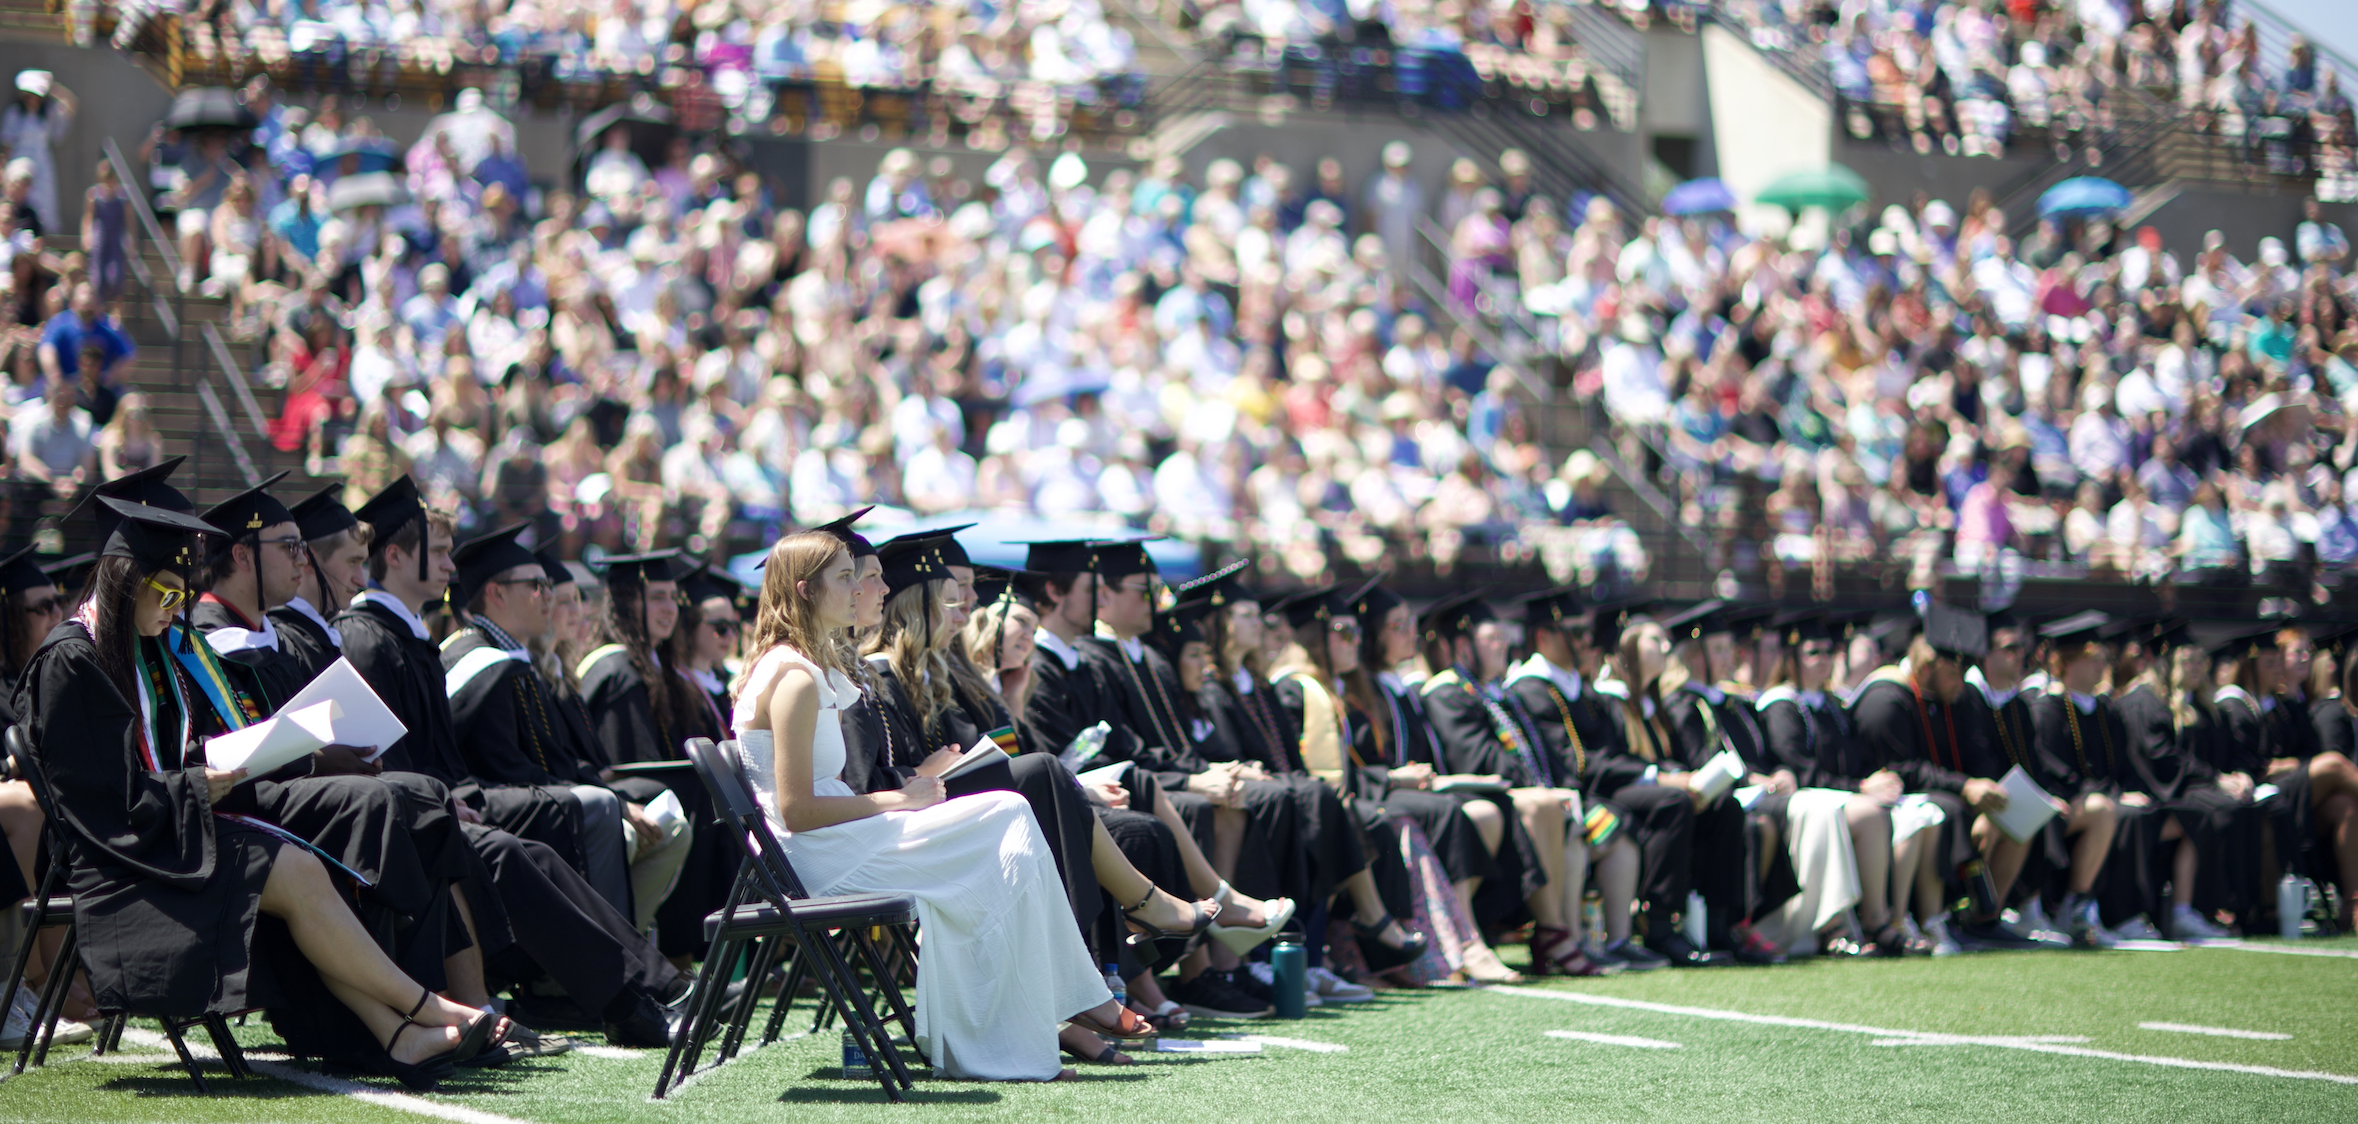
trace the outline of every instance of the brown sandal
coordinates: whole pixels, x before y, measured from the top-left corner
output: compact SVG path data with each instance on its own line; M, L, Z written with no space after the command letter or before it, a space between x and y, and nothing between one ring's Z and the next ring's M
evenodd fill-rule
M1125 1006L1120 1010L1121 1020L1119 1025L1107 1025L1088 1012L1073 1015L1068 1021L1073 1024L1106 1037L1124 1040L1140 1040L1153 1037L1158 1033L1153 1024Z

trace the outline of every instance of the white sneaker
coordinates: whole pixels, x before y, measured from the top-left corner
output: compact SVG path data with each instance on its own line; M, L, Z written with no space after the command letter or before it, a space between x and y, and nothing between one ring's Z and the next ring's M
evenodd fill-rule
M2028 905L2022 915L2022 935L2041 944L2056 947L2070 947L2070 938L2053 924L2044 910L2043 901L2034 898Z
M1936 957L1949 957L1961 954L1964 950L1949 930L1949 915L1944 913L1923 922L1923 931L1932 943L1931 954Z
M1273 967L1265 962L1248 962L1244 967L1251 976L1264 987L1275 989ZM1305 976L1305 1007L1320 1007L1323 1002L1314 978Z
M1372 1000L1375 994L1372 988L1346 980L1325 967L1309 967L1307 976L1313 994L1328 1002L1339 1003L1357 1003Z
M0 1017L0 1052L20 1049L33 1028L32 1019L38 1008L38 998L31 990L20 985L9 1005L4 1017ZM62 1017L56 1022L52 1045L71 1045L88 1041L96 1035L93 1027L78 1021Z
M2230 939L2229 933L2188 905L2177 905L2171 913L2170 928L2177 940L2197 944Z
M2116 936L2124 940L2141 941L2159 941L2166 942L2170 940L2143 915L2138 915L2125 922L2114 930Z
M2118 947L2120 937L2101 923L2098 905L2093 901L2087 901L2080 908L2077 916L2070 919L2073 927L2072 936L2076 946L2087 948L2109 949Z

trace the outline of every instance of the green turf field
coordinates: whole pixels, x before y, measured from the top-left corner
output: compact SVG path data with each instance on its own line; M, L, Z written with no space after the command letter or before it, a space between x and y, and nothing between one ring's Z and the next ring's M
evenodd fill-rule
M2216 948L2158 952L1986 954L1955 959L1800 964L1772 970L1717 969L1494 989L1386 993L1366 1005L1314 1009L1306 1021L1196 1026L1189 1034L1258 1033L1331 1049L1268 1044L1259 1056L1195 1060L1158 1055L1127 1071L1084 1066L1081 1084L1012 1086L920 1081L912 1109L886 1106L875 1084L837 1079L838 1040L832 1033L782 1042L701 1076L667 1103L647 1099L661 1054L600 1050L463 1076L440 1096L405 1097L335 1081L324 1092L279 1079L234 1083L222 1076L206 1099L152 1053L105 1063L65 1048L49 1067L0 1084L0 1121L199 1124L215 1121L592 1124L793 1122L1060 1118L1112 1121L1390 1120L1769 1121L2358 1121L2358 939L2294 945L2317 956ZM2149 1022L2290 1036L2242 1038L2141 1027ZM243 1032L256 1044L270 1037L259 1025Z

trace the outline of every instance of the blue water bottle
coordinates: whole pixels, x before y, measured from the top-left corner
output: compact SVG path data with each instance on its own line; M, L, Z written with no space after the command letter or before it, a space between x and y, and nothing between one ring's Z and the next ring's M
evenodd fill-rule
M1284 1019L1302 1019L1306 1013L1306 951L1300 944L1289 941L1282 941L1271 946L1270 959L1276 1017Z

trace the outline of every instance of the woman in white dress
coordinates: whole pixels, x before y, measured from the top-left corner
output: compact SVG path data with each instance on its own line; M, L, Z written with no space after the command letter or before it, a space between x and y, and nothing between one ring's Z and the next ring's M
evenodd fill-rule
M900 790L855 795L839 776L846 760L839 711L858 699L837 634L854 626L857 568L841 540L821 531L783 539L770 551L752 648L762 654L741 681L733 722L752 781L802 881L813 894L873 891L908 893L916 898L923 951L914 994L919 1047L937 1071L959 1079L1058 1080L1075 1076L1058 1065L1059 1022L1118 1038L1144 1038L1152 1027L1111 998L1072 921L1055 864L1028 804L1013 792L983 792L945 802L938 758Z

